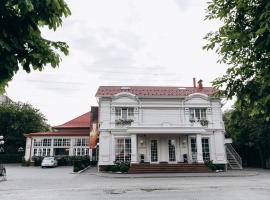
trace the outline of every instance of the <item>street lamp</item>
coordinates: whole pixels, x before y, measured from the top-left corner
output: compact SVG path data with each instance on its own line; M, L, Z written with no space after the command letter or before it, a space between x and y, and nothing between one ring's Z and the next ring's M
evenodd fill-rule
M0 136L0 149L0 153L4 152L3 146L2 148L1 146L4 145L5 141L4 142L4 137L2 136Z
M4 137L2 136L0 136L0 145L2 145L6 142L4 142Z

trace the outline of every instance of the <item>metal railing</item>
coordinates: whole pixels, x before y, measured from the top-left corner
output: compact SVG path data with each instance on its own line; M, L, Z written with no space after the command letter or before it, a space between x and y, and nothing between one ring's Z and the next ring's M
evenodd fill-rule
M240 156L235 150L231 144L227 143L226 145L227 149L232 156L236 159L241 168L242 168L242 158Z

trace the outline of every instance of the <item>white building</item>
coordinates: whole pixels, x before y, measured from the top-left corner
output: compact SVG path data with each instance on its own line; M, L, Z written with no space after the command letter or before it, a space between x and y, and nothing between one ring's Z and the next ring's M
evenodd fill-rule
M26 139L25 160L31 160L33 156L82 156L88 155L94 160L98 159L95 154L96 150L94 148L90 149L90 145L89 143L90 137L90 133L94 124L96 124L98 119L98 107L91 107L91 111L84 114L61 125L53 127L54 131L50 132L45 132L31 133L25 134Z
M203 163L207 160L213 161L213 163L227 165L224 131L224 124L222 118L221 103L220 99L212 95L218 91L212 88L203 86L200 80L197 88L194 80L194 87L160 87L138 86L100 86L96 94L99 105L99 121L100 125L99 150L99 163L100 169L108 165L112 165L117 161L128 161L135 165L139 163L156 164L179 164Z

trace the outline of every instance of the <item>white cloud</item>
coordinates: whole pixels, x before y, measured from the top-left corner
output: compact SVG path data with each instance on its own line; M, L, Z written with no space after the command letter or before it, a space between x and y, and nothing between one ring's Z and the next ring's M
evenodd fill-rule
M207 0L146 0L113 0L71 0L67 1L72 12L72 16L64 20L63 26L55 32L44 29L43 35L48 38L54 40L66 41L70 47L70 56L64 57L58 69L47 69L42 72L35 72L28 74L21 72L17 74L7 90L9 96L16 101L28 102L41 109L51 124L55 125L66 121L89 110L91 105L96 104L95 93L99 85L170 85L187 86L192 85L192 77L202 78L207 86L214 78L225 72L225 66L216 64L217 56L212 52L202 51L203 38L207 32L213 30L217 27L217 23L205 22L204 17Z

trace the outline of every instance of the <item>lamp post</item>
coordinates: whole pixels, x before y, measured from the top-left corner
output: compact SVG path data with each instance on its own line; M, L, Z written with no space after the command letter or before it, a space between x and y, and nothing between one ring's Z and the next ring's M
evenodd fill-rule
M3 136L0 136L0 153L4 152L4 148L2 147L4 144L5 143L4 138Z

